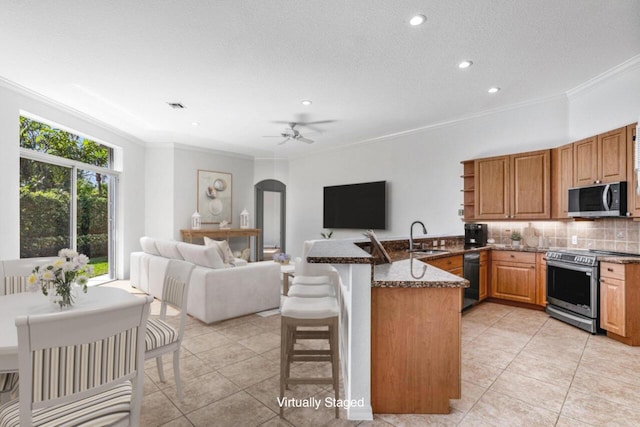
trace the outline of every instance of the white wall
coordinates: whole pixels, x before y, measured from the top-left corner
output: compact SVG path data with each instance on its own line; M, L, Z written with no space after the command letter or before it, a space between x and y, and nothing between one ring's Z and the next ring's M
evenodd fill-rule
M119 220L116 232L117 250L116 262L118 278L127 278L129 273L129 253L139 249L138 237L144 233L144 198L138 196L145 187L144 146L132 138L82 115L39 96L28 93L5 82L0 82L0 183L0 200L2 204L0 211L0 259L10 259L19 258L19 118L21 111L29 113L78 132L87 136L119 148L121 152L117 156L121 174L117 204Z
M625 65L624 69L605 78L598 79L579 92L569 96L569 133L572 142L577 140L636 122L640 117L640 56Z
M174 203L175 199L174 180L175 171L174 164L174 144L158 146L148 146L145 153L145 186L144 197L146 209L145 214L145 234L156 238L173 239L175 231L174 222Z
M197 206L197 169L223 172L232 174L232 220L230 226L237 229L240 225L240 213L245 207L249 213L254 212L254 164L253 159L246 156L197 149L182 146L175 148L174 169L174 212L173 239L181 240L179 230L190 227L191 217ZM254 215L250 214L250 226L255 227ZM202 227L214 227L214 225L206 225Z
M418 220L424 221L429 234L463 234L463 224L457 214L462 200L461 160L554 147L567 142L567 101L565 97L556 98L417 132L369 143L355 144L342 149L291 160L287 201L289 206L287 248L290 253L299 256L304 239L321 239L323 186L382 180L387 180L387 230L376 232L381 236L408 236L411 221ZM361 237L361 230L334 230L333 238Z

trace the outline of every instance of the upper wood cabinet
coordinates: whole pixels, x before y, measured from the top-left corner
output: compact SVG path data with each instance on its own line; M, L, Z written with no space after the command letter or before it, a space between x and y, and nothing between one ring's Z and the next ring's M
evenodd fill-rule
M464 220L473 220L475 216L475 182L474 178L475 174L475 165L473 160L461 162L463 166L463 174L461 177L463 180L463 201L462 205L463 209L463 216Z
M578 186L591 185L589 184L623 181L627 180L627 128L625 127L608 132L573 143L574 149L574 185Z
M626 127L627 137L627 185L628 191L627 208L632 217L640 217L640 195L638 195L637 190L638 182L637 175L634 169L634 139L637 138L636 131L637 122Z
M574 144L568 144L554 149L551 154L551 161L552 169L551 173L552 191L552 218L557 219L564 219L569 218L568 213L568 189L574 186L573 182L574 176L573 170Z
M550 149L505 156L501 156L476 160L474 165L475 199L475 219L550 219Z

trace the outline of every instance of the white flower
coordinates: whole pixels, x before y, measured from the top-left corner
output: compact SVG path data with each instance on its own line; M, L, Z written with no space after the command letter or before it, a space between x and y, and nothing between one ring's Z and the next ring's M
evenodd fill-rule
M63 263L61 267L63 272L68 272L77 270L79 266L76 262L72 261L67 261Z
M76 277L76 283L79 285L84 287L88 282L88 276L84 275L80 275Z
M76 251L75 251L71 249L67 248L63 249L61 249L58 254L59 257L69 258L73 258L79 255L78 254Z
M65 261L65 259L64 258L60 258L53 262L53 267L57 269L62 267L64 265Z
M55 276L52 270L46 269L42 274L42 280L47 281L51 281L55 279Z
M81 267L87 265L89 261L89 259L86 255L82 254L79 254L77 258L78 265Z

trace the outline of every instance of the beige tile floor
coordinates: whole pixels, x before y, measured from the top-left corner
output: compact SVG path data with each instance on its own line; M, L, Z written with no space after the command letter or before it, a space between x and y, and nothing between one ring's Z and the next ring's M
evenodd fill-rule
M252 315L207 326L192 318L188 319L181 358L181 368L185 398L182 402L177 401L170 356L164 358L167 383L160 383L154 361L147 361L141 426L321 426L325 425L396 426L458 425L463 426L585 426L593 425L640 426L640 349L626 346L600 335L595 336L550 318L542 312L484 302L463 315L462 376L462 400L451 400L451 413L447 415L410 415L376 414L371 422L349 422L344 411L337 421L331 409L287 409L284 421L277 416L279 365L279 316L263 317ZM330 387L296 386L286 396L323 398L331 395ZM294 368L311 372L327 368L306 366ZM157 315L160 304L156 301L152 308L152 315ZM129 287L127 282L116 282L113 286Z

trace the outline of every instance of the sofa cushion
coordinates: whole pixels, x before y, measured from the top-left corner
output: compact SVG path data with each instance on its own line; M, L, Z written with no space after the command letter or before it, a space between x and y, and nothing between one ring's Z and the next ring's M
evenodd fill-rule
M165 240L156 240L155 245L158 251L160 256L170 259L184 260L183 256L177 247L180 242Z
M200 245L185 243L177 243L177 247L181 254L184 260L202 266L216 269L221 268L225 268L225 264L219 254L218 246L209 247Z
M223 240L220 241L209 238L205 236L204 239L205 246L212 247L217 247L220 255L225 265L229 265L229 264L233 265L235 259L227 241Z
M140 244L143 251L143 252L154 255L160 255L157 248L155 244L155 239L145 236L140 238Z

